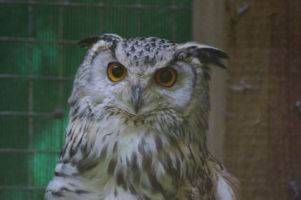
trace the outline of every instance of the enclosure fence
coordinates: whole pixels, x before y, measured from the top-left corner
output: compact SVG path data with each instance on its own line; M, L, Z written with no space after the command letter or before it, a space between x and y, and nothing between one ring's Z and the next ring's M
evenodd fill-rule
M64 1L0 0L0 19L2 26L0 30L0 83L1 87L0 96L0 157L1 161L0 170L0 199L27 199L31 200L43 198L45 187L52 176L56 161L64 141L68 110L67 100L70 93L74 74L86 51L76 46L77 41L86 37L106 32L111 32L119 34L124 37L142 36L146 35L164 37L178 42L191 40L191 0L147 0L143 1L135 0L86 1L82 0Z

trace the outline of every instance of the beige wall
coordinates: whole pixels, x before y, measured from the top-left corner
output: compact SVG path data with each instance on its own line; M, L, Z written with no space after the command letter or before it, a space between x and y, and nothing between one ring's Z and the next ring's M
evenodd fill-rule
M226 49L227 25L228 27L227 19L223 16L226 16L225 10L223 2L225 0L195 0L193 3L193 38L197 41L203 43L209 44L222 49ZM208 136L208 141L210 150L214 155L220 159L223 159L223 144L225 128L224 120L225 104L225 91L227 71L219 68L215 66L212 66L212 80L210 84L211 92L210 90L211 104L210 122L209 124L210 128Z
M209 139L210 147L216 156L223 159L227 167L241 182L241 200L296 200L301 198L296 196L301 190L301 102L301 76L301 0L295 0L248 0L195 0L193 10L194 39L198 41L211 44L224 49L228 52L231 58L227 63L229 69L225 72L214 67L215 71L211 88L212 106Z

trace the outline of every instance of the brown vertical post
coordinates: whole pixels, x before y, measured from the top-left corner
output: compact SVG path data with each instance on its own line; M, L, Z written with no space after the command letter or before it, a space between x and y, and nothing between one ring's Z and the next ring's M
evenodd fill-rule
M229 78L225 78L223 71L217 70L213 75L213 80L211 89L212 107L210 122L211 127L209 135L210 146L218 157L222 155L226 165L240 181L241 199L246 200L301 200L301 194L301 55L301 0L223 0L194 0L194 40L207 43L220 47L225 48L231 57L228 63L229 69L227 73Z
M223 49L225 48L225 38L227 35L227 18L224 0L193 0L193 39L198 42L208 44ZM212 77L210 86L211 110L209 119L209 123L208 144L210 150L217 158L222 159L223 157L223 142L225 130L224 118L225 106L225 93L226 73L224 69L220 69L216 66L212 66Z

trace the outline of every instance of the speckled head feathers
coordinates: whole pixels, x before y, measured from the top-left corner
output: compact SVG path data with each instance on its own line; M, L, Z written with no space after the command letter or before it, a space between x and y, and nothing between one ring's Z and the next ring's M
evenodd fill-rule
M207 45L202 45L194 42L190 42L182 44L175 43L166 39L159 38L155 37L138 37L126 39L114 34L105 34L103 35L94 37L90 37L82 40L79 43L81 47L85 47L89 48L96 45L97 46L96 51L100 50L104 48L110 48L114 50L118 45L120 45L128 59L132 61L132 64L140 65L158 62L166 58L167 53L171 54L173 60L185 60L189 59L196 58L203 64L214 64L223 68L226 66L220 60L228 58L227 54L221 50Z

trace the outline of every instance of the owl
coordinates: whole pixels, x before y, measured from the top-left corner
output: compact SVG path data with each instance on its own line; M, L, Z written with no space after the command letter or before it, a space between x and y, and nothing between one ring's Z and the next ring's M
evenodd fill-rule
M219 161L214 158L208 151L206 143L206 133L208 129L209 95L210 63L224 68L222 60L228 57L223 51L213 47L192 42L180 44L156 37L139 37L126 39L114 34L105 34L83 40L79 43L89 49L76 75L71 96L68 101L70 105L69 122L64 146L54 172L54 176L47 187L45 195L45 200L235 200L234 180Z

